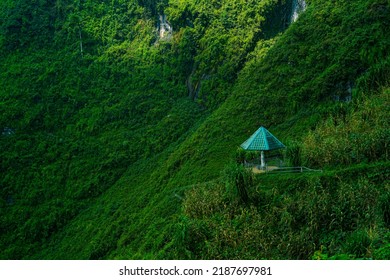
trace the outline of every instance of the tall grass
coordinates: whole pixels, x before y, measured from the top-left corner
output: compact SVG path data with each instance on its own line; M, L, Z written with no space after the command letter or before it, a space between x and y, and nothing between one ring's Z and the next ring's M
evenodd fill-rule
M188 192L183 204L184 214L187 222L185 247L191 251L192 258L222 259L251 258L286 259L304 259L332 257L343 258L375 258L375 252L382 247L381 239L384 238L384 226L387 208L385 200L380 194L388 189L390 185L376 184L374 176L369 180L363 171L356 179L354 169L335 174L331 173L310 175L262 175L258 178L259 183L248 190L251 201L246 204L234 203L230 200L224 198L225 190L223 182L216 182L210 185L198 186ZM388 171L389 165L381 166ZM320 250L326 247L326 252Z
M233 163L224 168L222 175L222 177L225 183L226 189L226 195L231 199L237 199L241 202L248 203L249 199L248 191L253 187L253 173L249 170L243 167L243 165Z
M389 92L389 88L383 90L373 98L366 97L360 104L356 104L349 113L338 114L337 111L328 117L324 122L320 123L314 131L310 131L303 139L302 144L302 158L306 165L319 167L347 165L365 162L371 162L385 160L389 160L390 134L389 128L390 123L388 118L390 105Z

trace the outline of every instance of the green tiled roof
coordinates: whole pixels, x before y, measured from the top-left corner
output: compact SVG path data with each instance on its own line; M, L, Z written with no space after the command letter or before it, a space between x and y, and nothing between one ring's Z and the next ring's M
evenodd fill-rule
M264 127L260 127L253 135L244 142L241 146L243 149L248 150L265 151L278 149L285 148L285 145L283 144L274 136L266 129Z

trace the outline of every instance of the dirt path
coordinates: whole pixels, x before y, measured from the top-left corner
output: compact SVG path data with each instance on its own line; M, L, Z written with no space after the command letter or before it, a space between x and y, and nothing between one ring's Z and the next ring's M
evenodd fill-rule
M252 167L252 172L256 174L265 173L266 173L266 170L262 170L257 167ZM267 171L272 171L278 169L278 167L276 166L267 166Z

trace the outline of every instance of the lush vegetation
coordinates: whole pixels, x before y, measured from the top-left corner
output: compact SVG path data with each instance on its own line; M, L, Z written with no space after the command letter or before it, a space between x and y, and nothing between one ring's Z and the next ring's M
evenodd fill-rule
M3 0L0 7L0 259L255 259L390 259L389 115L390 39L388 32L390 20L390 6L388 0L330 1L307 0L307 8L295 22L291 22L292 0L217 1L195 0L109 0L100 1L56 0ZM322 173L305 174L255 175L237 163L246 155L236 148L261 125L265 126L288 146L283 156L288 164L323 169ZM173 29L173 36L159 37L159 16L164 13Z

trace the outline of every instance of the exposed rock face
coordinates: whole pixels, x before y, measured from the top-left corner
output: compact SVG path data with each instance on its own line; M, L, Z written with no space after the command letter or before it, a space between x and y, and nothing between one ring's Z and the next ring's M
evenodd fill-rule
M159 15L159 21L160 19L158 30L160 39L169 39L172 35L173 30L172 27L167 20L165 14L161 15Z
M291 23L296 21L298 18L301 12L305 11L307 6L305 0L293 0L292 3L292 12L290 21Z

